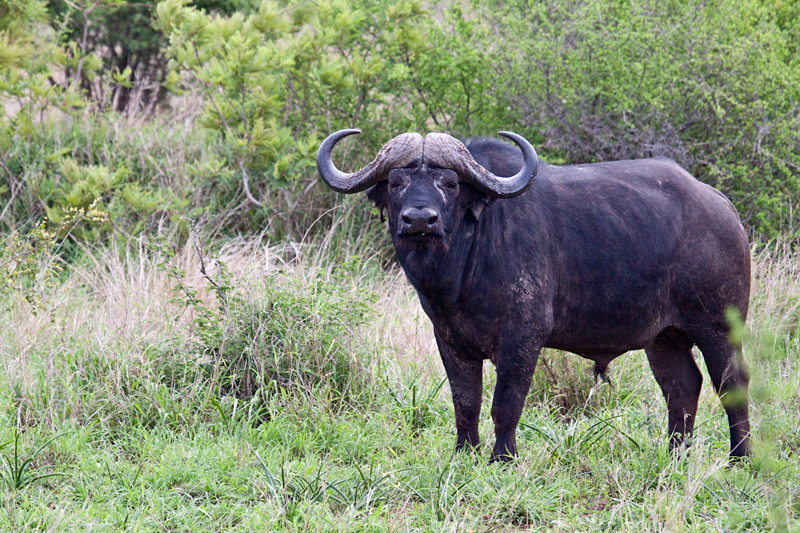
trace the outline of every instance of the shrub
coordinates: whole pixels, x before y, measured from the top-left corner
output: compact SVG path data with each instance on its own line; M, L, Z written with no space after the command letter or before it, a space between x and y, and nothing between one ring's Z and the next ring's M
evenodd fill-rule
M358 125L365 133L354 143L345 141L336 155L341 169L361 167L391 136L408 131L443 130L461 137L489 135L508 128L527 136L550 163L574 163L666 155L731 197L748 225L762 238L797 229L796 198L800 197L800 32L797 28L798 3L764 0L660 3L649 0L512 1L447 5L391 0L332 0L289 3L211 0L190 5L184 0L165 0L157 5L157 28L139 24L144 42L162 32L169 39L170 87L199 97L203 115L172 113L134 124L111 113L73 116L78 109L104 107L88 104L86 86L73 80L91 78L108 95L144 73L121 62L123 37L111 37L117 20L127 12L104 1L83 4L84 22L51 19L47 27L44 4L25 0L0 15L0 105L6 106L0 120L0 223L6 230L69 209L98 194L115 227L131 235L141 232L188 231L180 216L187 214L224 235L264 231L274 240L300 240L331 228L328 211L342 201L352 223L365 226L370 212L363 199L337 197L319 183L313 159L321 139L335 129ZM93 29L81 43L74 41L85 22ZM132 35L126 46L136 47L140 37ZM153 10L149 3L124 8ZM109 62L110 44L119 57Z
M246 16L238 13L228 17L216 16L188 5L185 0L165 0L158 5L158 24L171 41L168 51L174 73L181 73L193 82L207 101L201 125L219 133L230 153L229 163L235 167L247 198L258 209L257 216L262 220L276 218L272 230L295 239L304 233L309 224L332 205L332 193L315 188L318 182L314 160L321 138L337 128L364 124L364 136L358 147L373 152L390 136L405 131L409 123L391 101L399 91L391 82L396 58L413 52L423 38L419 25L424 15L419 1L371 0L300 2L283 9L270 0L262 2L257 13Z
M223 394L246 398L258 396L265 400L276 395L304 398L315 402L321 399L334 405L360 401L369 395L371 372L364 370L372 350L358 333L372 318L372 305L377 298L358 286L355 276L360 264L355 258L336 268L329 277L319 270L311 279L303 279L278 271L267 272L256 286L238 286L223 263L214 262L217 272L212 276L199 248L201 273L208 282L217 302L211 307L198 297L198 291L186 283L186 273L173 265L174 254L162 239L155 247L165 257L161 265L175 281L176 300L195 314L191 329L192 343L190 351L199 371Z
M756 0L699 2L689 1L655 2L648 0L582 0L570 2L514 0L476 9L499 36L486 65L493 73L492 78L502 80L494 89L499 107L509 109L507 128L517 128L546 149L553 161L574 163L657 156L673 157L698 178L728 193L749 225L763 235L774 236L798 220L792 205L800 195L800 63L797 53L798 41L797 23L788 22L799 10L797 2L777 3Z
M0 194L11 193L12 199L22 185L7 167L5 153L26 137L51 109L68 110L83 104L80 94L74 87L55 84L51 80L55 72L68 68L63 54L58 53L57 43L60 36L49 31L42 31L39 25L46 20L45 2L36 0L21 0L12 2L4 2L0 9L0 164L4 183L0 181ZM91 61L84 65L86 69L94 68Z
M357 333L370 319L373 296L359 290L353 292L348 279L353 273L351 266L345 265L329 280L319 274L309 283L276 275L264 280L265 293L253 301L234 298L215 336L205 335L199 348L219 362L223 389L229 393L250 396L260 388L276 391L284 390L309 396L321 393L334 403L359 401L367 394L370 374L362 369L372 354Z
M168 93L162 84L168 73L168 57L162 52L168 42L163 35L152 23L155 16L156 0L132 3L98 0L76 3L64 0L52 0L48 3L51 25L65 27L64 44L68 55L80 54L93 56L102 65L94 72L70 70L65 72L68 83L75 77L89 99L101 110L111 110L131 116L139 114L152 115ZM229 15L236 11L252 12L257 9L251 0L196 0L193 5Z
M57 283L61 266L57 261L67 238L72 234L83 230L79 226L81 222L107 222L107 214L96 207L96 200L83 207L73 208L61 214L56 229L49 229L47 222L43 221L36 225L24 236L15 231L0 237L0 296L10 293L20 296L28 302L34 315L41 309L52 309L50 298L50 291Z
M64 26L64 50L68 57L91 57L99 66L94 72L72 68L64 72L66 83L78 83L88 98L101 110L109 109L130 114L144 111L150 114L166 93L161 84L167 74L166 59L161 52L166 43L163 35L152 27L152 20L156 2L152 1L126 4L105 0L96 0L76 3L63 0L51 0L49 7L52 24Z

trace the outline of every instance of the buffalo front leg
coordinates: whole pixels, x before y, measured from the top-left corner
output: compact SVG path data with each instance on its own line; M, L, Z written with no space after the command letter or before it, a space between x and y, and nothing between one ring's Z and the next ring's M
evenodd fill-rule
M451 390L454 406L457 434L457 441L456 450L460 451L466 447L478 448L480 443L479 432L478 428L482 397L482 360L465 360L458 357L453 349L436 335L437 342L442 360L446 371Z
M668 409L668 418L669 448L673 450L682 447L685 437L692 434L702 383L702 375L695 362L689 341L677 343L665 331L657 336L652 345L645 348L649 364L666 400Z
M501 355L497 360L496 368L497 372L497 380L492 407L492 416L495 426L496 441L491 456L491 462L499 461L508 462L517 456L516 431L530 386L539 353L538 349L531 353L519 352L513 352Z

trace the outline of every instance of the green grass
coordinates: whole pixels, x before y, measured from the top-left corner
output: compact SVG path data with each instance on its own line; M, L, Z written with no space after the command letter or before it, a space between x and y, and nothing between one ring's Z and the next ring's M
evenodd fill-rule
M228 295L253 322L236 313L222 314L207 281L197 274L198 258L191 245L176 255L172 264L188 273L181 282L197 291L198 304L186 306L170 290L176 282L147 249L120 245L85 250L59 291L51 297L52 312L33 317L23 303L7 298L0 324L0 442L13 441L0 454L14 462L13 438L19 434L18 461L28 460L28 484L0 487L0 531L800 531L800 297L795 254L776 248L757 255L746 356L751 368L755 455L750 463L727 466L728 424L706 375L693 448L681 458L666 451L666 407L642 352L630 353L612 364L611 385L593 382L590 365L576 356L549 351L543 355L519 429L520 459L508 468L487 464L493 430L489 415L495 372L487 362L481 434L485 442L480 452L454 455L455 431L449 392L428 325L411 290L398 272L379 273L371 261L352 263L346 269L324 260L326 249L306 245L300 257L250 241L231 243L206 262L213 278L220 279L211 259L220 259L228 266ZM195 319L205 311L218 318L224 346ZM247 386L230 373L253 371ZM338 367L337 381L320 373ZM242 358L234 360L226 347L234 346ZM369 312L358 313L358 302L368 302Z

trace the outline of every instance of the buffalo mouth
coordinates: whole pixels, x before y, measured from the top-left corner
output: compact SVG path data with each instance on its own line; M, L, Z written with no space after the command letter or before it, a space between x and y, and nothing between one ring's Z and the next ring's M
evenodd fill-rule
M401 232L398 234L397 247L409 250L413 249L421 251L430 248L435 248L441 245L444 241L444 235L439 231L420 232Z
M440 230L433 229L435 230L423 231L407 232L399 231L399 237L413 242L429 242L434 240L443 238L444 236Z

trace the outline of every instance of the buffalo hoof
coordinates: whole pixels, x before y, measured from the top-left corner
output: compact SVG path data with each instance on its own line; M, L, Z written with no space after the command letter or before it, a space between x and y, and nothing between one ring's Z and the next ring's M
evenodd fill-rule
M749 446L740 453L736 453L740 451L737 449L732 450L729 456L728 466L731 467L738 466L742 466L750 463L752 459L751 450Z
M467 451L478 451L480 448L480 440L477 436L470 438L469 436L465 437L459 436L457 443L455 448L456 452Z
M516 456L508 454L497 454L499 455L492 454L490 459L489 464L493 464L497 463L505 466L509 465L514 462L517 458Z

